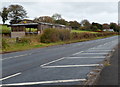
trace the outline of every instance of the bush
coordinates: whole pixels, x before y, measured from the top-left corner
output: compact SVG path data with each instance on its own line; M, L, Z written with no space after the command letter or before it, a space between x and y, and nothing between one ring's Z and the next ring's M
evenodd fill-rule
M58 33L57 29L45 29L43 32L42 36L41 34L41 42L46 43L54 42L59 41L59 31Z
M59 37L61 41L71 40L70 39L70 30L62 29L57 31L59 31Z
M2 50L7 49L5 48L9 47L9 43L8 45L7 40L8 39L2 38Z
M17 43L30 44L31 43L31 39L29 38L27 38L23 37L25 38L20 38L17 42Z
M50 28L52 29L46 29L44 30L42 35L41 36L41 42L46 43L54 42L61 41L69 40L70 38L70 31L65 29L56 29Z

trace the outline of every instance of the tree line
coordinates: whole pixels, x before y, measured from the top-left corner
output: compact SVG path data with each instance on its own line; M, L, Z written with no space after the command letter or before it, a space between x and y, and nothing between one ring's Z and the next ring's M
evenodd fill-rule
M68 26L70 26L73 28L71 29L81 30L96 31L103 31L105 29L112 29L117 32L119 32L120 28L120 26L119 26L115 23L109 23L111 24L104 23L106 24L101 24L93 22L91 23L87 20L86 19L81 21L82 22L75 21L77 20L73 21L68 21L63 18L62 18L61 14L56 13L51 16L43 16L36 18L32 19L34 20L29 20L29 24L30 23L33 23L44 22L56 24L60 24ZM27 13L23 6L19 5L11 5L7 7L3 7L2 11L0 13L1 18L2 18L3 23L4 25L6 21L9 20L10 20L10 24L22 23L26 23L28 22L27 18L25 21L24 17L25 18L29 17L27 15Z

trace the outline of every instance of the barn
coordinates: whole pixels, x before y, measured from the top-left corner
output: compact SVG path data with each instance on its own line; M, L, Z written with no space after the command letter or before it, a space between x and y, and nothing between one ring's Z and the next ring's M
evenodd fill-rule
M71 31L71 27L69 26L62 25L58 24L54 24L42 22L38 22L40 23L29 23L15 24L8 25L11 26L11 37L14 38L18 37L22 37L28 34L39 34L43 33L43 30L49 28L63 29L70 29Z

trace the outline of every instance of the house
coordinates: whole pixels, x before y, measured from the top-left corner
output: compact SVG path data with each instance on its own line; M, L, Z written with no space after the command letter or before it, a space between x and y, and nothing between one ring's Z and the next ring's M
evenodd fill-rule
M39 34L43 33L43 30L49 28L63 29L67 29L71 30L71 27L63 25L58 24L54 24L42 22L38 22L40 23L28 23L14 24L8 25L11 26L11 32L12 30L11 35L12 38L21 37L25 36L27 34ZM33 30L37 30L35 32L31 31ZM26 28L30 30L26 31Z
M102 31L109 31L114 32L114 29L105 29Z

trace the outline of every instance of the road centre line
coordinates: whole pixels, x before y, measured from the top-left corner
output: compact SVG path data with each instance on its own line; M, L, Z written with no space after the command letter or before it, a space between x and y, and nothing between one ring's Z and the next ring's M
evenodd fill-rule
M82 58L84 59L85 58L91 59L92 58L106 58L102 56L95 56L97 57L93 56L95 57L65 57L65 59L74 59L79 58L77 59Z
M50 62L40 65L41 67L52 63L59 61L65 58L63 57L61 58Z
M86 79L71 79L67 80L59 80L47 81L33 82L20 83L6 84L2 84L2 86L16 86L25 85L23 86L27 85L31 85L44 84L55 83L59 83L72 82L82 81L86 81Z
M59 68L72 67L89 67L96 66L100 66L100 64L84 64L82 65L65 65L53 66L44 66L41 68Z
M18 73L11 75L0 79L0 81L8 79L16 76L21 74L22 73Z

